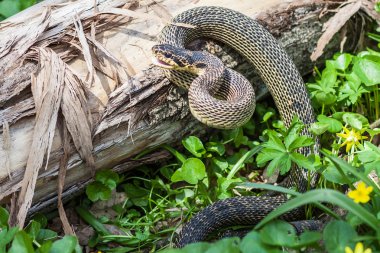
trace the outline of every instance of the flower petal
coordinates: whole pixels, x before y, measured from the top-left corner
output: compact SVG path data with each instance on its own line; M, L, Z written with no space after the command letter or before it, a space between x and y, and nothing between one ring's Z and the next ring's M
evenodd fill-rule
M354 253L351 248L350 248L346 246L345 249L345 253Z
M351 147L352 147L354 143L351 141L352 142L347 142L346 150L347 154L351 149Z
M367 203L370 199L371 198L367 195L361 195L359 199L358 197L358 202L365 203Z
M366 184L362 181L361 181L357 184L356 188L357 190L362 191L364 190L364 192L366 188Z
M373 187L372 186L368 186L365 190L366 194L368 194L368 195L373 191Z
M357 197L357 190L352 190L348 192L347 195L349 198L354 199Z
M360 242L358 242L355 247L354 253L363 253L364 249L364 247L362 243Z

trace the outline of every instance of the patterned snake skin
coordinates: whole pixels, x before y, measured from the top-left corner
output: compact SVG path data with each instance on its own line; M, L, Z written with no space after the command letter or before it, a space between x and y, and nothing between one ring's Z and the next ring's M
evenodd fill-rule
M205 37L216 39L232 47L251 63L266 84L273 97L284 123L288 127L296 114L307 126L314 121L314 115L308 95L303 81L293 62L268 31L252 19L238 12L229 9L218 7L198 7L184 12L175 17L170 25L165 26L159 36L159 45L168 44L179 48L183 48L196 38ZM210 126L221 128L232 128L244 124L251 115L254 109L254 96L252 88L246 85L247 81L234 71L225 68L213 70L211 65L194 80L194 75L178 70L165 70L167 77L178 85L189 89L189 104L192 114L198 119ZM182 229L177 246L182 247L189 243L205 240L209 234L227 226L238 225L256 224L270 212L287 200L283 195L272 197L237 197L219 201L207 207L195 215ZM288 178L288 184L302 192L307 189L307 173L299 168L293 168ZM282 218L289 221L302 219L304 214L303 210L294 210L293 212L285 214ZM211 83L216 82L221 75L226 81L220 81L218 87ZM299 151L305 155L311 152L309 148L305 148ZM203 59L208 64L218 61L211 58L211 60ZM188 24L186 26L176 25L176 23ZM220 97L226 100L217 99L213 97ZM309 135L306 129L303 134ZM230 80L234 80L232 84L228 84ZM312 175L314 181L316 176Z

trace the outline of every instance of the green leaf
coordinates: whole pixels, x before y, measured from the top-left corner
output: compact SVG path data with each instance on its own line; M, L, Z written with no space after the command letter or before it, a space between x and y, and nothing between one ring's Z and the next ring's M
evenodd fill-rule
M299 138L298 129L295 125L296 124L292 124L287 132L287 133L284 138L284 144L287 151L290 151L291 149L290 147L294 141L295 141Z
M265 113L263 117L263 121L261 122L267 122L274 114L275 116L274 112L270 111L269 111Z
M280 120L276 120L272 122L272 126L275 128L280 130L281 131L285 131L286 129L284 122Z
M182 191L176 195L176 201L177 203L181 203L194 196L194 191L190 189L183 189L183 191Z
M267 162L272 160L277 157L285 153L283 151L275 150L276 149L265 148L260 152L256 158L256 160L258 167L263 167Z
M182 163L188 158L185 155L176 150L169 146L165 144L162 147L167 150L173 155L177 158L178 162L179 160L181 164Z
M0 15L1 15L7 18L21 11L18 1L10 0L4 0L0 1Z
M312 134L316 135L320 135L327 131L329 129L330 125L326 123L316 122L315 122L311 124L309 130Z
M216 153L220 155L220 156L224 155L225 151L225 148L223 144L222 143L212 142L208 142L207 144L206 142L206 147L207 151Z
M244 183L239 183L238 186L239 186L251 189L258 189L272 191L282 193L287 195L298 196L302 194L298 192L289 188L282 187L277 185L266 184L258 183L246 182L242 182Z
M329 67L327 64L326 67L323 71L320 83L320 85L324 91L329 92L333 91L333 88L336 84L337 78L337 74L336 70L332 67ZM327 60L326 64L330 63Z
M96 173L95 180L102 183L107 186L112 190L115 189L120 179L118 174L110 170L101 170Z
M283 175L289 172L291 168L291 162L292 160L290 155L289 154L286 154L282 155L281 159L279 159L277 168L279 169L281 175ZM268 167L268 175L272 175L273 171L270 170L269 165Z
M349 164L345 161L329 154L327 153L323 150L319 151L325 156L338 168L345 173L350 173L362 181L368 186L373 186L374 190L375 193L380 195L380 191L376 185L365 175L362 173L358 171L358 169Z
M375 85L380 83L380 64L371 60L364 58L357 58L357 59L354 64L353 69L355 73L362 81L365 85L370 86Z
M224 177L220 177L217 179L218 189L218 199L225 199L226 197L230 197L228 191L231 188L237 183L241 183L241 179L237 178L238 179L229 179Z
M370 171L374 169L376 170L378 175L380 175L380 149L376 146L369 142L364 142L364 149L358 152L357 152L359 160L363 163L367 171Z
M343 127L341 122L333 118L328 117L323 115L318 115L317 119L320 123L329 125L328 126L328 131L332 133L336 133L340 131L341 131L342 127Z
M342 175L337 168L332 165L329 165L323 172L322 174L325 179L331 182L341 184L346 184L350 182L347 182L347 177L342 176Z
M40 213L37 213L32 216L32 220L33 220L41 224L41 228L45 228L47 225L47 221L48 223L46 216L44 214Z
M246 145L248 142L248 137L244 135L243 131L244 130L240 127L233 130L232 130L234 133L234 137L233 139L235 147L240 147L242 145Z
M53 242L51 241L47 241L45 242L37 249L36 253L50 253L50 250L52 246Z
M190 136L183 140L182 139L182 143L185 148L196 157L202 157L202 155L206 153L206 149L205 149L201 140L197 137L193 136Z
M17 227L12 227L14 228L10 228L9 230L6 228L0 231L0 251L1 253L5 252L5 248L7 244L11 242L16 234L19 230L19 228ZM2 250L4 251L1 251Z
M269 223L264 226L260 231L261 240L266 244L276 246L293 247L296 243L296 232L293 226L286 222L278 220Z
M380 36L379 34L371 33L366 34L368 35L368 37L378 42L380 42ZM378 12L379 12L378 9L380 6L380 2L376 2L375 6L375 10Z
M267 133L269 140L262 145L264 147L269 149L273 149L281 151L286 152L286 150L285 146L280 138L279 139L278 133L272 130L268 130Z
M315 94L315 98L316 98L319 104L324 105L330 105L335 103L337 99L337 96L335 94L326 92L319 92Z
M171 178L172 182L184 181L188 182L190 184L196 184L201 180L206 177L206 173L205 166L202 161L197 158L189 158L183 163L182 167L175 171Z
M297 243L297 248L304 247L313 244L317 243L322 240L322 236L320 232L312 231L305 231L307 232L303 232L299 237L299 241Z
M350 73L345 76L347 80L348 81L353 84L354 84L355 87L359 87L361 84L362 83L360 79L355 73L356 72L352 72Z
M41 228L41 225L37 222L32 220L25 229L24 229L33 240L35 240L37 237Z
M55 241L52 246L50 250L50 253L70 253L75 252L75 250L78 244L78 241L76 237L74 236L66 235L60 240Z
M13 241L9 250L8 253L34 253L33 245L32 244L32 239L25 233L27 232L20 230L22 231L18 231L14 237Z
M310 137L306 136L298 136L297 134L297 138L288 146L288 150L290 151L294 151L298 149L298 148L311 146L312 145L314 144L314 140Z
M369 91L363 87L362 87L361 83L356 83L349 81L343 83L339 90L339 94L338 101L342 101L346 100L344 104L348 106L351 105L355 105L363 95L364 93L368 93Z
M9 216L9 212L4 208L0 206L0 228L5 227L7 227L8 223Z
M355 238L358 236L356 232L347 222L343 221L332 221L328 224L327 224L323 232L323 238L325 245L326 248L329 253L338 253L345 252L344 248L350 244L348 243L355 241Z
M290 170L291 166L291 161L290 156L286 153L279 156L273 158L273 159L269 164L267 167L267 172L269 176L271 175L278 169L280 170L280 174L282 175L286 173Z
M333 118L339 121L343 121L343 115L347 112L337 112L331 115L332 117Z
M306 157L302 154L296 153L297 152L292 152L290 155L290 159L301 168L304 168L310 170L315 170L315 168L313 162Z
M110 199L111 195L111 191L110 188L102 183L95 181L96 182L92 182L86 186L86 194L89 199L94 202L100 200L106 200Z
M380 233L380 221L362 206L354 202L346 196L340 192L328 189L318 189L316 190L312 190L294 198L285 203L267 215L260 223L256 225L255 229L259 229L269 222L283 214L284 214L296 208L315 202L325 202L333 204L345 209L357 216L361 221L376 231Z
M212 244L206 252L207 253L240 253L239 245L240 239L241 238L236 237L232 237L230 238L225 238L216 242Z
M217 241L213 243L208 243L204 242L194 243L187 245L184 248L180 249L167 249L159 252L166 253L240 253L239 246L240 239L236 237L231 237L233 238L225 238L221 240Z
M370 134L371 138L372 138L380 133L380 128L376 128L372 129L366 129L366 132Z
M344 53L340 55L335 59L334 64L335 68L343 71L347 69L347 68L351 62L352 58L352 55L347 53Z
M50 240L57 238L58 236L57 232L53 231L49 229L40 229L36 239L37 241L42 243L43 241Z
M136 198L147 197L147 196L149 193L150 192L146 189L142 187L134 185L135 184L128 183L127 184L123 184L123 188L129 199L130 198Z
M85 208L81 206L77 206L76 205L75 210L82 219L94 228L94 230L100 234L101 235L112 235L105 227L102 223L97 220L96 217Z
M368 127L369 125L368 119L362 115L357 113L354 113L348 112L343 114L342 118L345 123L358 130L360 130L364 127Z
M173 249L175 248L167 249L159 252L164 253L196 253L209 252L207 251L212 245L211 243L203 242L197 242L199 243L194 243L186 245L185 247L180 249L179 248Z
M23 1L19 1L19 4L20 10L23 10L35 4L36 2L36 0L21 0Z
M253 232L248 233L242 240L240 244L240 251L243 253L253 253L251 252L260 253L281 253L282 251L274 247L264 244L260 238L260 234L256 231L251 231Z
M225 171L228 167L229 165L227 161L222 157L212 157L211 160L211 164L212 168L216 171L219 170L219 172Z
M227 174L227 179L232 179L233 177L236 173L242 166L246 161L250 159L253 155L259 152L262 148L261 146L256 146L244 154L232 168L228 175Z

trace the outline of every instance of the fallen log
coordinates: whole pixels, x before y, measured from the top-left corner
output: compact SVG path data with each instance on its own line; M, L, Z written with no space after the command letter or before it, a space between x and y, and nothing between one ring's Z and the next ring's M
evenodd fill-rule
M187 134L203 134L207 129L189 114L185 92L169 83L160 69L150 65L150 47L155 44L155 37L170 17L186 9L202 5L219 5L237 10L258 20L275 36L293 59L302 75L310 73L315 64L319 64L339 50L351 51L357 48L363 31L363 20L368 13L360 12L351 15L340 30L327 45L325 52L316 63L310 60L310 56L323 32L323 25L333 13L328 11L337 8L343 1L300 0L284 3L279 0L263 1L257 0L234 3L217 0L152 1L100 0L94 5L94 1L78 0L66 4L64 0L46 0L0 23L0 203L10 204L10 195L19 192L18 202L12 206L19 210L17 222L22 225L27 211L33 213L56 203L58 174L64 152L62 146L62 133L66 128L71 138L63 198L68 198L77 193L90 181L94 170L109 168L119 172L130 170L142 164L148 164L167 159L170 155L164 151L157 150L139 159L132 159L143 150L152 149L164 143L176 143ZM221 57L227 66L237 69L254 83L258 99L263 99L269 92L256 76L250 65L234 52L219 43L207 40L206 42L191 43L194 48L205 48Z

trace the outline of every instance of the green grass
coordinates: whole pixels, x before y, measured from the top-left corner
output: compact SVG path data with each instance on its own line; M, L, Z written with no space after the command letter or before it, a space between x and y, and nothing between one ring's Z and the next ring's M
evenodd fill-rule
M36 0L0 0L0 21L5 19L29 7L33 5L38 1Z

